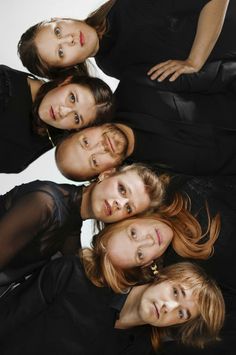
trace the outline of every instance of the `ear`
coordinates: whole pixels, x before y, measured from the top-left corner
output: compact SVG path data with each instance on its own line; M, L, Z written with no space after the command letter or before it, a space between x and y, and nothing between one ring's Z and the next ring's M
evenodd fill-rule
M72 75L69 76L62 82L57 86L60 87L66 85L70 83L72 78Z
M98 177L98 181L100 182L114 174L116 172L116 168L112 168L110 169L103 171L105 172L100 173Z

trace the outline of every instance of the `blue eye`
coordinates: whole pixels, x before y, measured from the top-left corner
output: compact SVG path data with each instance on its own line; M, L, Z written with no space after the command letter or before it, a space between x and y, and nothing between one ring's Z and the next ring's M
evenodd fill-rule
M184 318L184 314L183 310L180 309L178 312L179 314L179 318L182 319Z
M74 115L75 123L78 124L80 123L80 116L76 113L74 113Z
M64 55L64 53L62 49L63 48L59 48L58 51L58 55L61 59Z
M121 195L124 196L126 195L126 191L125 187L121 184L118 185L118 190Z
M131 214L132 213L132 209L130 205L128 204L126 204L126 209L128 214Z
M71 92L69 96L70 102L75 103L75 95L72 93Z
M178 297L178 291L176 287L173 287L173 293L176 298Z
M57 25L54 29L54 32L56 36L60 38L61 34L61 31L59 27Z
M131 229L130 233L133 238L136 239L136 232L135 228L131 228Z

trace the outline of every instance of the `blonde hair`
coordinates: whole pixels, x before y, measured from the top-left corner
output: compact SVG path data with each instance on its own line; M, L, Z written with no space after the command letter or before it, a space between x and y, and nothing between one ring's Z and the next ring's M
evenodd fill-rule
M197 301L197 306L199 311L199 315L185 323L172 327L161 328L152 327L152 333L151 337L153 346L155 350L159 347L162 337L168 335L172 336L171 328L177 330L177 339L184 344L187 345L203 348L208 342L219 340L218 335L223 325L225 316L225 303L221 292L215 281L208 276L203 269L196 265L188 262L182 262L163 268L156 283L160 283L166 280L170 281L179 282L183 286L192 290L193 295Z

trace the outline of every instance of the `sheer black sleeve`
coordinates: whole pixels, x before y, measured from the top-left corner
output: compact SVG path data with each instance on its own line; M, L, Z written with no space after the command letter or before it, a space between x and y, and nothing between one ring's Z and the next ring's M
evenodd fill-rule
M40 238L41 234L45 232L52 222L52 218L54 205L52 197L44 192L34 192L27 194L19 199L18 201L14 202L12 206L2 217L0 221L0 268L4 268L8 263L34 239Z

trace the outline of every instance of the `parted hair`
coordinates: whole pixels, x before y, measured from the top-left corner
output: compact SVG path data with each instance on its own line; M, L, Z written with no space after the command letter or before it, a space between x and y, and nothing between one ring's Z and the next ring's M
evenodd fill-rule
M56 78L62 74L69 74L70 70L76 67L80 75L89 75L88 65L87 65L86 61L79 63L75 67L62 68L54 66L50 66L46 63L42 59L39 54L37 48L35 44L35 38L37 34L45 23L49 21L42 21L27 29L22 35L18 43L18 54L21 60L23 65L32 73L41 77L52 79ZM106 18L110 10L116 1L117 0L109 0L89 15L84 21L87 24L95 29L100 39L105 32L106 32L107 28L107 23ZM78 21L79 20L68 18L70 20Z

